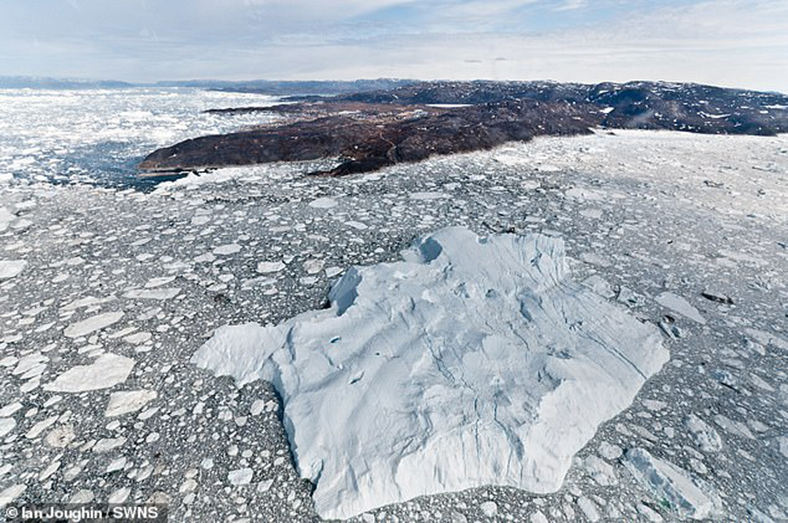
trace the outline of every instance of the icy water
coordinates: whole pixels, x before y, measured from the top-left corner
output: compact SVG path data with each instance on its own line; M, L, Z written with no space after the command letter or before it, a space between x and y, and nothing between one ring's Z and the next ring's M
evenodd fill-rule
M714 136L633 131L541 139L480 152L399 165L375 173L337 178L304 176L305 166L282 164L227 169L158 184L154 191L138 191L130 166L152 148L198 134L233 129L258 120L201 115L201 109L266 102L255 97L193 91L5 92L0 121L0 317L0 508L31 502L167 503L172 521L320 522L315 486L303 472L318 462L299 463L282 422L284 404L269 383L258 380L243 384L200 368L192 357L228 326L278 324L314 311L323 314L330 285L353 268L395 263L415 238L449 227L464 227L478 236L537 233L563 243L572 280L658 334L671 357L623 411L603 422L573 458L558 492L531 491L477 478L476 487L410 499L380 507L390 500L375 497L374 507L352 521L411 522L557 522L713 520L775 522L788 521L788 333L786 301L788 294L788 137ZM441 461L449 478L467 478L467 454L451 452ZM335 384L344 388L378 384L369 372ZM493 293L479 293L468 305L505 303ZM567 417L567 405L593 412L594 403L559 404L554 411ZM358 416L356 425L365 431L385 416ZM494 462L507 461L506 447L490 448ZM497 377L489 382L511 398L517 398ZM569 365L578 359L559 349L555 357ZM368 493L381 484L358 482ZM330 430L330 422L314 424L317 431ZM542 448L530 441L524 452ZM436 294L418 293L423 302Z
M0 90L0 180L49 181L56 183L86 183L104 186L141 188L155 185L155 181L138 179L136 166L142 158L157 148L202 135L227 132L266 121L262 115L216 115L203 113L206 109L271 104L278 98L262 95L214 92L185 88L135 88L103 90Z

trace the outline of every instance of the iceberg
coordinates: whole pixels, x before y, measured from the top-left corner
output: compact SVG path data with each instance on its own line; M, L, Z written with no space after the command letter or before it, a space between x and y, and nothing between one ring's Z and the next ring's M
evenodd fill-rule
M630 405L639 389L670 357L655 326L644 323L569 277L562 239L536 234L524 236L509 234L480 237L466 228L450 227L416 240L401 261L349 269L329 291L330 308L303 313L274 326L253 323L222 327L194 354L191 362L218 375L234 376L239 386L259 379L271 381L282 398L284 424L300 475L316 484L313 497L318 514L325 518L348 518L378 507L422 496L489 485L505 485L544 494L559 489L575 455L594 435L598 426Z

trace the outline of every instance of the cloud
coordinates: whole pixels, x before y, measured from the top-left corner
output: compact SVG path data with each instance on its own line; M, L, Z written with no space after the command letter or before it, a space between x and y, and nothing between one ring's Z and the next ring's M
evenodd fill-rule
M200 78L250 79L255 78L285 79L378 77L551 79L590 82L606 80L653 79L692 81L788 91L788 3L781 0L673 0L659 4L645 0L596 0L587 4L573 0L434 0L430 2L403 0L223 0L115 0L39 0L37 10L28 2L0 1L0 74L25 74L146 80Z
M574 10L582 8L587 6L588 2L587 0L565 0L567 1L555 9L558 11L563 11Z

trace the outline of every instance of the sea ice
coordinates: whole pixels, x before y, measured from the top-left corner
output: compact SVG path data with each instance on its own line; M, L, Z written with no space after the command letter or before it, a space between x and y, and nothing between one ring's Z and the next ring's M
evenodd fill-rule
M124 298L137 299L166 300L176 297L180 292L180 288L150 288L148 289L134 289L129 291L124 294Z
M157 397L157 391L144 390L124 391L119 391L111 393L105 413L105 417L114 417L129 413L138 411L148 403Z
M701 480L693 480L687 472L672 464L653 457L649 452L641 448L634 448L627 451L625 463L635 477L645 486L653 491L659 499L669 504L671 509L681 516L696 519L714 518L723 514L722 500L711 487Z
M669 357L657 328L639 321L567 277L563 240L540 235L519 236L507 234L480 238L465 228L447 228L417 241L401 262L351 268L330 290L330 308L307 312L273 327L250 324L222 327L196 352L191 361L220 375L232 375L240 385L259 379L271 380L283 399L285 425L301 476L315 482L314 502L317 512L324 518L346 518L374 508L420 496L493 484L512 486L542 493L558 490L575 454L593 436L598 425L627 407L647 378L659 370Z
M133 359L109 353L101 354L91 365L79 365L72 368L60 375L52 382L43 386L45 390L60 392L68 392L72 393L109 388L125 381L132 369L135 363Z
M705 325L706 321L697 309L691 305L688 301L681 297L670 292L663 292L655 298L655 301L664 307L670 309L679 314L700 324Z
M310 207L320 209L327 209L335 207L338 203L337 201L331 198L326 197L322 197L314 200L308 204Z
M118 322L123 317L124 313L120 311L116 312L110 312L97 315L86 319L71 325L64 330L64 336L72 338L78 338L112 325Z
M26 268L27 264L26 260L0 260L0 280L3 280L13 278L17 276Z
M258 263L257 268L257 272L263 274L278 272L285 268L285 264L281 261L275 262L268 262L264 261Z

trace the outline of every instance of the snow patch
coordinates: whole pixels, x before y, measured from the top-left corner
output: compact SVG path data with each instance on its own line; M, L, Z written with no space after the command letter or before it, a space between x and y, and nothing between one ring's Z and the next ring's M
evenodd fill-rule
M308 312L274 326L244 325L223 327L193 355L192 362L219 375L232 375L240 385L259 379L271 381L283 399L285 425L301 476L315 482L315 508L323 518L346 518L380 506L421 496L494 484L512 486L546 494L560 488L573 456L594 434L598 425L627 407L647 378L659 370L669 357L658 332L567 277L563 240L542 235L517 236L509 234L480 238L466 228L447 228L417 241L401 262L351 268L330 290L330 308Z

